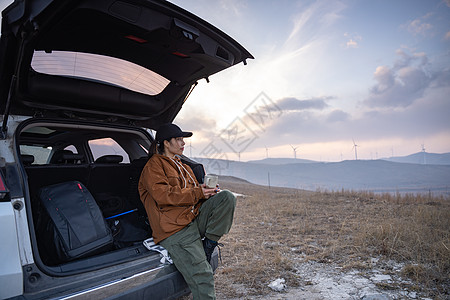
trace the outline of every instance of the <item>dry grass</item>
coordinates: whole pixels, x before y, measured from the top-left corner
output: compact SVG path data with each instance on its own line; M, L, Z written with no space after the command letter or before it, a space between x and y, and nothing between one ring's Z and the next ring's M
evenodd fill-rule
M263 187L224 180L220 181L222 187L248 196L238 200L233 229L220 241L226 245L222 250L223 263L216 272L216 287L218 294L225 298L243 298L247 295L262 295L269 292L267 285L276 278L284 277L290 287L309 284L296 274L295 264L300 260L312 260L324 263L336 263L345 269L362 269L371 268L371 258L377 257L384 261L394 260L405 264L401 275L412 279L416 286L416 290L435 298L444 298L449 295L450 277L450 200L441 198L392 195L376 195L369 193L316 191L312 192L292 189Z

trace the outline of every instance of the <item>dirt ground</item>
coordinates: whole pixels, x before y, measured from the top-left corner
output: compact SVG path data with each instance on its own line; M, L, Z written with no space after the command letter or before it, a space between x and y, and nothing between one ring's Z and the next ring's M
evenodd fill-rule
M256 186L234 178L226 177L220 179L222 189L229 189L238 195L233 229L220 240L225 245L221 250L222 262L215 274L217 299L378 299L449 299L450 278L449 274L450 256L450 221L449 199L444 199L389 196L378 197L368 193L334 192L319 191L315 192L292 189Z

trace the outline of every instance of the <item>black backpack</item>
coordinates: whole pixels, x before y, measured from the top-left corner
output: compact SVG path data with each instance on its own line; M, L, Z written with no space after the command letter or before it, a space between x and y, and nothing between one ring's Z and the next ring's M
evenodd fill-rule
M113 238L110 230L97 204L91 194L81 182L75 181L69 181L41 188L39 192L39 197L42 204L48 217L40 230L40 250L46 251L42 256L47 264L53 265L69 261L74 259L88 256L108 250L112 248Z

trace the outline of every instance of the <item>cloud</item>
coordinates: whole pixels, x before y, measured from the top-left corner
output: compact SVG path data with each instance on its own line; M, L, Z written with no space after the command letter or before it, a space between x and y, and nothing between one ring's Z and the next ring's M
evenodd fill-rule
M315 10L311 7L310 7L300 14L295 16L293 20L293 27L286 41L286 43L288 43L302 31L306 25L313 15Z
M350 117L350 115L342 110L337 109L335 110L334 110L330 113L328 115L326 119L327 122L332 123L348 121Z
M374 79L377 83L370 89L368 97L362 102L370 107L407 107L423 96L425 90L431 86L438 73L427 70L428 59L425 53L415 53L411 56L402 50L398 50L399 59L395 62L393 67L385 66L381 66L377 67L374 73Z
M205 135L210 135L215 133L217 125L215 120L213 118L202 115L198 113L196 115L190 116L177 117L174 122L179 125L182 130L196 132L201 132Z
M358 48L359 44L359 41L363 40L361 36L357 34L353 34L345 33L344 36L345 37L348 39L346 43L346 48Z
M382 74L375 73L374 78L379 82L370 91L370 95L365 102L372 107L404 107L408 106L423 95L424 90L429 86L431 79L421 70L410 67L406 67L399 70L393 75L392 70L388 69ZM389 81L394 78L392 77L395 76L395 80ZM388 81L389 85L383 83Z
M427 53L421 52L414 53L411 55L409 54L402 49L397 49L396 53L399 58L395 61L394 66L395 69L398 69L409 66L414 64L420 67L425 67L428 63L428 58L426 54Z
M331 99L329 98L313 98L304 100L300 100L296 98L290 97L286 98L283 98L277 101L277 106L283 111L300 111L310 109L322 110L328 107L326 100Z
M293 14L292 20L293 26L284 44L288 49L290 45L296 48L300 45L311 42L312 40L317 39L318 34L325 32L329 32L331 27L341 18L341 11L345 9L345 5L338 1L331 2L329 1L322 1L318 0L305 7L299 9L300 13Z
M450 86L450 69L446 69L444 70L438 71L433 74L433 81L430 87L435 88L442 87L446 87Z
M450 133L450 120L448 120L447 113L450 109L450 103L446 98L450 90L450 86L429 90L414 104L401 110L390 109L384 110L373 109L361 114L352 115L344 110L336 109L327 114L315 111L297 111L284 114L273 122L259 138L255 143L272 147L288 144L304 144L321 142L326 143L347 140L351 143L352 136L362 144L368 140L405 138L406 139L425 139L438 133Z
M276 101L271 101L263 92L249 105L247 107L239 117L232 122L242 123L240 127L245 131L247 129L254 132L258 135L264 132L279 123L279 120L285 118L290 118L293 116L300 121L304 118L309 119L311 115L309 112L313 111L320 112L326 109L329 105L325 102L334 97L319 97L302 100L292 97L283 98ZM227 126L230 127L231 123Z
M229 11L236 16L241 16L243 11L245 10L246 6L245 2L237 0L229 0L223 1L224 0L220 1L221 12L225 11Z
M388 90L394 86L395 84L394 72L387 66L381 66L377 67L374 74L374 79L379 83L370 90L374 94L380 94Z
M429 33L433 27L431 24L424 21L426 19L431 16L428 13L426 16L419 18L409 22L406 26L407 30L414 35L421 35L426 36L424 35L430 34Z
M358 43L355 41L351 39L346 43L347 48L356 48L358 47Z
M450 31L446 32L446 33L444 37L445 40L450 40Z

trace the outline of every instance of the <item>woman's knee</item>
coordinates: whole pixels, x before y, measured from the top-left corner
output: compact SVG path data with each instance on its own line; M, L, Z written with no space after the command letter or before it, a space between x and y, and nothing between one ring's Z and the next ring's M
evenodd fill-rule
M236 198L233 193L228 190L222 190L221 193L223 193L224 201L228 206L230 206L234 208L236 205Z

